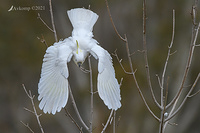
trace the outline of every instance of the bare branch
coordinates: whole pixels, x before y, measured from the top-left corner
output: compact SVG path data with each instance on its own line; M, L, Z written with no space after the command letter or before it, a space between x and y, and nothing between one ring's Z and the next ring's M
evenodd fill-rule
M85 68L81 66L79 67L82 72L86 73L90 73L90 70L85 69Z
M50 12L51 16L51 20L54 34L55 40L57 43L58 41L57 35L55 27L53 14L52 7L51 0L49 0Z
M64 108L66 113L66 116L69 116L72 121L76 126L79 130L81 132L79 133L83 133L82 129L83 128L78 125L78 124L71 115L66 108Z
M127 41L119 34L119 33L113 21L109 7L108 2L109 1L105 0L106 5L109 16L113 27L115 31L119 38L125 42Z
M90 91L91 97L91 101L90 105L91 103L90 112L90 133L92 133L93 128L92 130L93 124L93 98L94 94L93 87L92 72L92 68L91 63L90 56L88 56L88 62L90 74L90 89L91 93Z
M32 104L33 109L34 110L29 112L34 113L35 117L36 115L37 122L39 126L42 133L44 133L44 131L42 125L41 125L39 117L42 116L40 115L42 114L38 115L34 104L33 98L34 100L34 95L32 95L30 90L29 89L29 94L27 91L24 84L22 84L24 90L27 95L30 99ZM28 109L27 108L27 110L28 110Z
M112 115L114 111L115 110L111 110L111 112L107 121L106 124L101 132L102 133L104 133L111 119Z
M194 52L195 46L199 31L200 25L200 23L199 23L197 28L196 31L195 35L194 36L193 43L192 41L190 49L187 63L183 77L180 88L179 89L179 90L174 98L166 107L167 108L168 108L174 103L175 103L176 100L180 98L179 97L184 87L185 82L189 71L190 69L191 64Z
M198 93L199 95L200 90L197 91L197 92L187 97L189 97L190 98L196 96Z
M131 69L131 73L133 77L137 88L140 95L148 110L151 114L156 120L160 121L158 117L154 114L148 105L139 86L136 78L135 73L133 69L130 53L129 47L128 44L128 40L126 36L126 35L125 33L125 38L122 38L117 31L116 26L115 28L114 23L111 16L107 0L104 1L106 1L107 9L109 13L111 21L115 30L117 34L121 40L125 41L127 53L128 58L130 67ZM159 108L161 108L157 101L155 99L155 101L157 104ZM116 53L116 56L119 62L121 61L119 59ZM122 64L120 62L121 67L123 68ZM125 73L128 73L124 70L126 69L123 69Z
M116 122L115 118L116 120L116 111L114 111L113 118L113 133L115 133L116 124L115 120Z
M156 75L158 82L159 85L161 89L162 87L160 78L158 74L156 74Z
M148 62L147 52L146 37L146 17L147 19L146 10L146 0L143 0L143 46L144 52L145 66L146 70L147 78L148 85L151 93L151 95L155 104L161 109L162 108L160 104L158 102L154 94L151 82L150 72Z
M144 103L148 110L151 114L156 120L160 121L160 120L153 112L148 105L142 92L137 81L133 68L132 61L131 63L131 59L130 55L129 57L130 53L128 42L126 35L125 34L126 45L126 49L129 62L130 67L134 81L136 85L136 87Z
M172 115L168 115L170 116L164 121L168 121L172 118L178 113L185 103L187 99L188 98L189 98L191 93L195 87L200 77L200 73L199 73L196 79L191 88L184 99L181 104L177 109Z
M24 107L24 111L25 110L31 113L35 114L35 112L31 111L31 110Z
M72 104L79 119L82 124L87 131L89 131L89 129L87 125L85 123L80 115L80 114L76 105L76 103L73 96L70 85L68 86L69 90L70 97L72 101Z
M177 52L177 50L169 54L171 56Z
M50 31L54 32L46 23L41 17L41 16L38 12L38 17L37 18L41 20L41 21Z
M123 66L121 62L122 62L122 59L120 60L116 52L116 50L115 50L113 55L116 57L120 65L124 72L125 73L131 75L133 74L131 72L127 72Z
M168 64L169 58L171 53L171 49L173 45L175 33L175 10L173 10L173 22L172 35L171 42L168 48L168 53L165 64L163 70L161 84L161 105L163 108L164 104L163 99L164 93L163 95L164 87L165 76Z
M34 131L30 128L28 123L26 124L22 121L20 121L23 125L29 129L31 133L34 133Z

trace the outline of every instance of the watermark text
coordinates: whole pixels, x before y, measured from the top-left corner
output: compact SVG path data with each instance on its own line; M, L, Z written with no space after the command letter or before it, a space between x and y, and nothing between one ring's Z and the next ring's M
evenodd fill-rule
M8 10L8 12L13 11L32 11L30 10L36 11L40 11L45 10L45 6L14 6L12 5Z

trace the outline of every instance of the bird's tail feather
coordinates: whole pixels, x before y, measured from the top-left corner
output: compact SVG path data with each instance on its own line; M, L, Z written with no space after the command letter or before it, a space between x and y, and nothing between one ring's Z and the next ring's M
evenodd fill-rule
M82 8L75 8L77 9L72 9L68 11L67 12L70 20L74 29L83 29L92 31L93 29L93 27L96 22L98 18L98 15L90 10Z

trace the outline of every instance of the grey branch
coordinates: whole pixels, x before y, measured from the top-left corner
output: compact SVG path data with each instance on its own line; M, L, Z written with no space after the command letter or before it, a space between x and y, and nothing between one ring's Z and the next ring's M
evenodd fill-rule
M52 5L51 0L49 0L50 12L51 16L51 20L54 34L55 40L57 43L58 41L55 25L54 20L53 14L52 7Z
M111 112L105 125L104 126L103 131L102 129L101 133L104 133L107 127L110 122L112 115L114 111L115 110L111 110Z
M29 129L31 133L35 133L34 132L30 127L28 123L26 124L22 121L20 121L23 125Z
M35 107L33 99L34 99L34 94L33 96L31 92L29 89L29 94L27 91L24 84L22 84L24 90L27 95L30 99L32 104L33 110L34 111L32 111L28 109L24 109L32 113L34 113L35 117L36 115L37 122L39 126L42 133L44 133L44 131L39 118L41 115L41 114L38 115Z
M80 114L76 105L76 103L73 96L70 85L69 86L69 91L70 97L72 101L72 104L79 119L82 124L87 131L89 131L89 128L85 123L80 115Z

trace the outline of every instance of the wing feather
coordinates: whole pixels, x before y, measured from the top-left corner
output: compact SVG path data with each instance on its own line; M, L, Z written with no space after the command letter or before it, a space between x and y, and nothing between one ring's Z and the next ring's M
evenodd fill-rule
M41 73L41 77L38 86L38 94L39 92L38 100L41 100L39 106L40 109L44 111L44 113L50 113L55 114L55 113L60 111L66 104L68 99L68 79L69 74L67 66L67 62L70 61L72 50L69 45L71 44L66 44L66 41L61 41L51 46L46 50L46 54L44 56ZM70 41L67 41L67 43L70 43Z
M107 105L109 109L112 109L116 110L121 107L121 104L120 99L121 101L120 90L119 85L117 80L115 77L115 71L112 63L112 59L109 53L101 47L98 45L94 45L92 49L91 50L91 54L98 58L98 72L99 72L97 81L98 79L97 87L100 98L104 101L105 105Z

